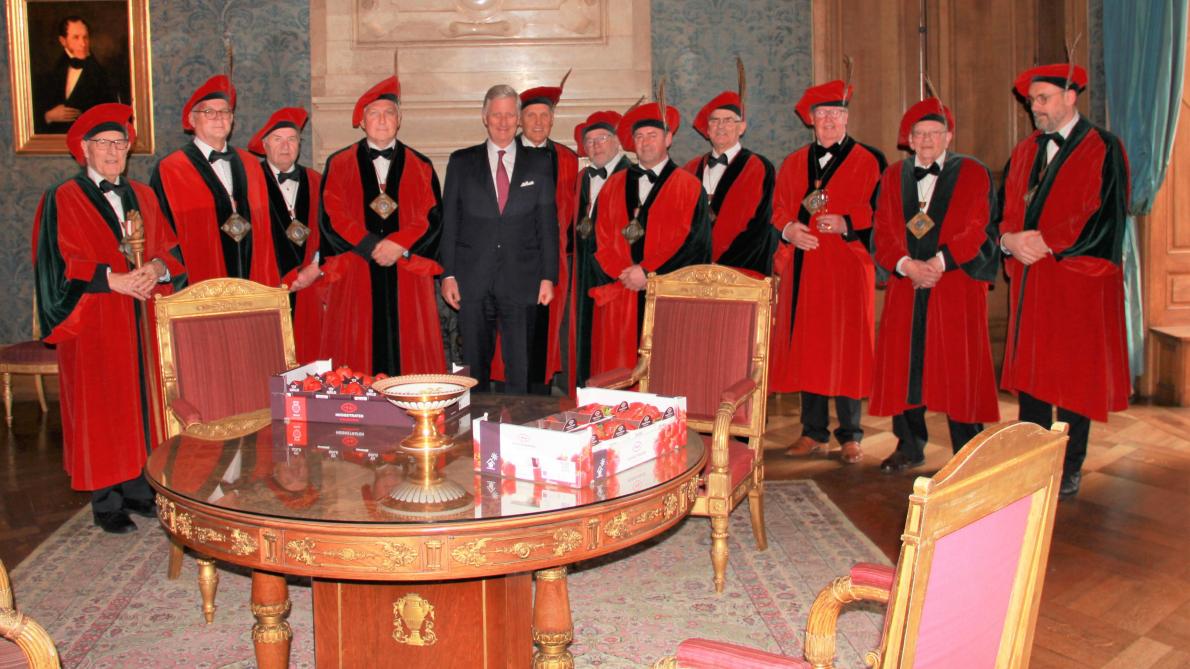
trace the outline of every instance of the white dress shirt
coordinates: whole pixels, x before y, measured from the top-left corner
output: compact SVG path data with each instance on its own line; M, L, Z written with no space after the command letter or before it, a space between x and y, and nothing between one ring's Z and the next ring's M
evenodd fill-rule
M372 161L376 174L377 182L381 187L383 191L391 163L389 159L382 157L375 157ZM390 148L395 148L396 141L394 138L389 144L383 147L377 146L370 141L367 141L367 147L378 150L384 150Z
M528 148L546 148L548 145L548 137L540 144L535 144L524 135L522 133L521 137L521 141L522 145Z
M122 201L119 193L113 190L103 194L103 195L112 208L125 236L129 233L126 224ZM98 188L106 179L88 165L87 172L88 177ZM123 177L118 177L113 183L118 186L123 181Z
M702 182L703 187L708 195L714 195L719 182L726 171L727 167L721 164L715 164L704 169L703 173ZM728 162L732 162L742 149L741 145L737 142L736 144L725 151L722 155L726 155ZM718 158L719 154L712 150L711 157Z
M598 196L608 179L595 175L590 177L588 190L589 196L587 215L591 216ZM611 172L620 161L624 155L620 150L604 167L608 172L608 177L611 177Z
M232 208L234 213L236 207L235 202L232 170L230 163L226 160L218 160L210 165L224 187L232 203ZM200 151L203 156L209 160L210 152L217 150L196 137L193 141ZM225 142L224 151L231 150Z
M65 98L69 98L77 84L78 81L83 71L83 68L76 68L68 64L67 71L67 75L65 85ZM65 52L68 58L74 58L69 52L64 49Z
M517 144L514 140L506 147L497 147L490 138L485 143L487 147L488 161L494 187L496 183L498 151L503 150L506 152L503 158L506 173L509 179L510 191L512 186L511 181L515 160ZM498 187L496 191L498 194Z
M281 170L269 161L268 164L274 178L277 183L282 194L291 219L296 216L296 203L299 187L299 183L291 179L281 182L278 178ZM289 171L298 169L296 162Z
M645 175L638 176L639 194L639 201L642 206L649 196L654 185ZM646 169L659 177L669 161L667 157L651 168L640 167Z
M920 206L922 211L927 211L934 194L939 175L928 174L917 182L918 203L926 203ZM906 255L897 261L895 268L896 273L903 276L903 264L912 258ZM937 164L941 170L945 162L946 154L945 151L931 164ZM944 256L940 250L935 255L942 262L944 270L947 269ZM928 168L929 166L920 163L915 156L914 161L914 167Z

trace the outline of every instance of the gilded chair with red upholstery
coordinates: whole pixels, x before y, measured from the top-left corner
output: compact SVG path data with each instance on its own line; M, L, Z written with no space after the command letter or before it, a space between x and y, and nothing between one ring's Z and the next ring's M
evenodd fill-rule
M43 375L58 375L58 364L56 350L42 343L38 317L36 295L33 297L32 340L12 344L0 348L0 373L3 377L3 398L7 427L12 427L12 395L11 378L12 374L33 375L39 405L43 414L49 412L44 389Z
M60 665L59 656L52 639L43 627L35 621L15 609L12 589L4 564L0 560L0 635L9 641L0 641L0 669L15 669L27 667L31 669L58 669Z
M241 279L223 278L204 281L172 295L154 299L162 410L167 437L183 434L209 439L219 439L237 435L268 416L269 399L268 378L297 366L288 291ZM199 556L199 581L206 621L212 622L218 577L212 560ZM171 546L168 574L172 580L180 574L184 547L175 541ZM213 448L215 456L221 449Z
M1066 424L1056 422L1050 431L1028 422L987 429L970 442L932 478L917 478L910 499L901 552L895 568L858 563L848 575L837 579L819 593L808 615L803 658L782 656L719 641L692 638L681 643L676 655L657 662L654 669L749 669L786 667L828 669L834 666L836 621L844 604L860 600L888 603L880 646L866 654L867 665L883 669L1023 668L1028 667L1052 533L1066 441Z
M588 379L588 385L615 388L638 386L640 391L687 398L688 424L700 432L712 433L712 452L691 515L711 517L711 557L716 592L723 591L728 557L728 516L747 495L753 531L758 550L767 549L763 510L763 441L766 419L769 338L774 291L771 278L755 279L735 269L719 265L695 265L664 275L649 274L637 365L632 369L613 370Z

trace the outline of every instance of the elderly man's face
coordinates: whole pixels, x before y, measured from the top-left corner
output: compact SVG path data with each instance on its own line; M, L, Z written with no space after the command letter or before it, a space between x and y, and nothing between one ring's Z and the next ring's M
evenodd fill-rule
M672 142L672 134L656 127L646 126L638 129L634 132L633 137L639 164L645 168L651 168L660 163L668 156L668 148Z
M920 164L925 165L931 165L947 149L953 137L944 124L935 120L924 120L914 124L909 135L909 146L915 153Z
M812 112L815 137L820 144L829 147L842 140L846 133L848 118L848 110L843 106L817 106Z
M548 105L539 103L529 105L523 108L521 114L521 126L525 137L534 145L539 145L548 138L552 130L554 119L553 109Z
M86 59L90 54L89 37L89 32L86 24L80 21L72 21L67 23L67 33L65 37L61 36L58 37L60 44L72 58Z
M97 134L82 142L84 155L88 166L107 180L113 182L124 172L129 148L126 135L120 131L108 130Z
M603 128L598 128L585 133L583 139L585 150L595 167L605 167L620 152L620 143L618 137L613 133Z
M378 147L384 148L396 138L401 124L401 114L398 105L390 100L376 100L365 107L363 113L362 127L369 141Z
M1027 101L1037 129L1047 133L1055 132L1068 122L1074 113L1077 101L1077 95L1075 91L1063 88L1047 82L1037 81L1029 84Z
M221 98L214 98L198 102L190 112L190 121L194 128L194 133L196 137L214 149L223 150L233 125L233 112L229 102Z
M736 113L728 109L719 109L712 112L708 117L708 133L711 144L716 153L721 154L739 142L746 129L746 122Z
M297 129L285 127L273 131L264 138L263 143L267 158L270 163L282 171L287 171L294 165L300 154L301 139Z
M505 147L514 139L518 123L517 106L517 99L512 97L501 97L490 100L483 116L483 123L493 144L500 147Z

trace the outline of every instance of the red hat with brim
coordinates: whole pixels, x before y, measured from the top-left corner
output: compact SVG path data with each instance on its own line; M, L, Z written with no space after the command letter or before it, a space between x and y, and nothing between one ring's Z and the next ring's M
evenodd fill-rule
M523 91L520 96L522 110L532 104L544 104L548 105L552 108L557 105L564 90L560 87L543 86L533 88Z
M136 136L132 123L133 109L128 105L117 103L104 103L92 107L77 118L67 131L66 144L71 154L79 164L87 164L81 142L101 132L112 130L123 132L131 144L135 144Z
M579 157L587 157L584 144L585 134L589 131L597 129L604 129L615 134L622 115L614 111L608 110L606 111L598 111L590 115L586 120L575 127L574 136Z
M818 106L848 107L854 93L854 86L845 83L841 80L836 80L807 88L795 107L795 111L807 126L813 126L813 110Z
M308 119L307 111L303 108L297 107L286 107L277 110L257 133L252 137L247 146L248 150L259 155L265 155L263 139L276 130L283 128L294 128L300 134Z
M909 136L913 126L922 121L931 120L944 124L948 131L953 131L955 127L954 119L951 110L943 104L938 98L930 97L919 102L910 107L904 114L900 123L897 140L898 148L909 149Z
M1061 63L1034 67L1020 74L1014 82L1014 90L1023 98L1027 98L1029 86L1034 82L1040 81L1052 84L1060 88L1070 88L1078 92L1085 89L1088 79L1087 72L1083 67L1066 63Z
M694 129L705 138L709 139L709 117L711 113L719 109L727 109L744 118L743 109L738 93L730 91L724 91L700 109L693 123Z
M621 119L617 126L616 133L619 138L624 149L628 151L635 151L633 136L636 129L649 126L663 128L660 109L658 103L648 103L629 110ZM667 104L665 129L675 134L680 124L680 114L674 106Z
M387 100L399 105L400 99L400 85L396 76L392 76L383 80L364 93L358 100L354 108L352 119L352 127L359 127L362 121L365 108L372 103L381 100Z
M182 125L184 131L193 131L194 127L190 120L189 115L195 105L203 101L211 99L222 99L227 101L233 111L236 105L236 91L229 78L225 75L215 75L209 79L200 87L194 93L187 101L182 110Z

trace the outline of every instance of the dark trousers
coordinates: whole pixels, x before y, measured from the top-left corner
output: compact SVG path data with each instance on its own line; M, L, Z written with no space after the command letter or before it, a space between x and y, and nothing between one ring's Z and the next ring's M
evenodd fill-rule
M526 394L528 389L529 345L537 305L514 302L489 294L480 299L461 302L458 319L464 362L471 367L472 374L478 381L476 392L487 392L491 390L490 374L496 333L500 333L505 375L504 392L511 394Z
M820 443L827 443L831 435L829 429L829 397L803 391L801 395L801 420L803 427L802 434ZM860 424L861 408L861 400L837 395L834 399L839 426L834 432L835 439L841 444L850 441L862 441L863 431Z
M898 439L897 450L909 457L911 461L918 461L924 458L924 449L928 441L928 432L925 420L926 407L917 407L906 411L893 417L893 431ZM954 421L948 415L947 419L953 452L956 453L985 427L981 423L967 423Z
M134 500L144 502L152 501L155 494L142 473L135 478L128 481L96 490L91 492L91 505L93 514L117 512L122 509L125 500Z
M1069 426L1069 439L1066 450L1063 471L1066 476L1080 471L1086 456L1090 427L1090 418L1057 406L1057 421L1066 422ZM1024 392L1018 392L1019 406L1018 420L1033 423L1049 429L1054 421L1054 405L1036 398Z

